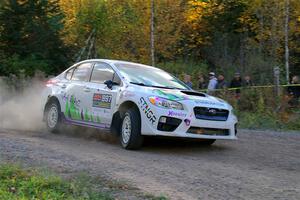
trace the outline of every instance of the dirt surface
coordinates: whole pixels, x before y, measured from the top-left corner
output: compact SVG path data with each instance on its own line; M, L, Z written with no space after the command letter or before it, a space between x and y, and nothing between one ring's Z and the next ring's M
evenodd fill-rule
M300 200L300 132L284 133L265 131L258 131L240 130L238 141L218 141L211 147L203 146L196 142L178 141L171 141L164 139L148 139L144 148L138 151L129 151L123 150L115 139L98 133L91 133L85 134L83 128L78 135L71 132L58 135L51 134L46 132L30 132L7 130L0 130L0 159L8 159L19 160L26 163L34 163L51 167L63 173L71 173L83 171L92 175L104 177L114 180L125 181L145 192L157 195L163 194L171 199L263 199L277 199ZM131 199L127 195L124 199Z

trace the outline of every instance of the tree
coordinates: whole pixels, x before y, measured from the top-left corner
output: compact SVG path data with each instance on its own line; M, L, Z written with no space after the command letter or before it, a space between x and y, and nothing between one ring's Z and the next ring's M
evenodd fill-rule
M0 26L2 29L0 37L0 46L6 58L12 56L20 58L14 61L30 60L44 63L41 68L38 66L31 67L27 66L20 67L25 69L25 73L29 75L34 73L33 72L37 69L50 73L56 73L63 69L67 63L67 49L60 37L62 33L63 23L62 21L63 15L58 4L58 0L22 0L6 0L0 11ZM17 74L19 69L12 68L11 64L2 60L2 64L1 73L13 73Z

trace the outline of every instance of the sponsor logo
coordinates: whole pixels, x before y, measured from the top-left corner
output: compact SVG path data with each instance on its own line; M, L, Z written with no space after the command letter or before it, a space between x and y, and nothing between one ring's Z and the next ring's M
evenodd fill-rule
M66 93L63 93L63 94L62 98L63 102L68 102L72 103L76 106L78 107L80 106L80 102L82 102L73 95L70 95Z
M195 103L200 104L212 105L221 106L225 106L225 104L216 102L205 101L201 100L195 100Z
M168 116L177 117L185 117L188 115L185 113L173 111L169 111Z
M152 111L150 107L146 101L143 97L141 97L139 103L139 104L141 108L145 114L145 115L149 120L153 125L155 123L157 118L156 117Z
M209 113L213 115L215 115L217 113L216 109L212 109L212 108L208 110Z
M94 93L93 98L93 107L109 109L111 108L112 95L110 94L104 94Z

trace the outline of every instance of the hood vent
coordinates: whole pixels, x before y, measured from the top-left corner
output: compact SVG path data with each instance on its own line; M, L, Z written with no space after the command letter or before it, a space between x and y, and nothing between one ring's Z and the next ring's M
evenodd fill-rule
M183 93L189 95L203 97L207 97L206 94L200 92L192 91L180 91Z

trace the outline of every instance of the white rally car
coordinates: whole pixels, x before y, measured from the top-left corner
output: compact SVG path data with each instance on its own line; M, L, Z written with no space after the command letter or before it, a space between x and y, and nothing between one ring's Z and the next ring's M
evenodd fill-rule
M211 144L217 139L236 139L236 129L237 119L233 112L232 106L220 99L198 92L192 90L182 82L173 76L162 70L154 67L135 63L115 60L94 59L80 62L74 65L56 77L48 81L45 93L44 122L46 121L48 129L53 132L58 131L62 123L78 125L108 130L119 135L122 146L127 149L136 149L142 146L143 136L163 136L204 139L207 144Z

